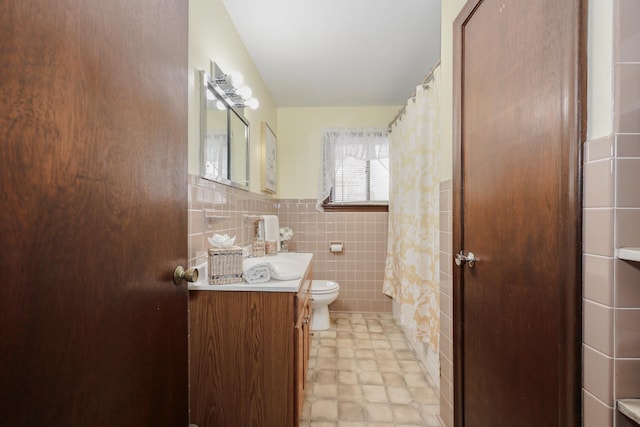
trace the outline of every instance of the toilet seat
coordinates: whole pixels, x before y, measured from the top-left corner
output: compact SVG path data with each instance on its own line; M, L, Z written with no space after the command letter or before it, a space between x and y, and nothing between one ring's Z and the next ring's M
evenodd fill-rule
M338 283L334 281L324 280L312 280L311 292L312 294L319 295L327 294L335 292L341 288Z

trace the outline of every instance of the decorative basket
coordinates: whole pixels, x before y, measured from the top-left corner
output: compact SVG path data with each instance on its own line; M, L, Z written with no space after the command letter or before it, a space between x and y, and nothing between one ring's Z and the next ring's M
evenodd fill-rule
M218 248L210 247L208 250L208 261L209 285L216 285L236 283L243 281L243 263L242 248L237 246L233 246L229 248Z

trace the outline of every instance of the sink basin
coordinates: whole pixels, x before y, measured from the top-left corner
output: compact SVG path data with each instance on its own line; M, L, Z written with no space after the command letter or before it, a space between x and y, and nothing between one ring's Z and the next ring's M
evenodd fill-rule
M306 253L287 252L285 253L280 253L270 256L252 258L248 258L243 261L243 266L245 269L260 263L268 263L278 269L283 271L295 273L299 276L302 276L305 272L312 254Z

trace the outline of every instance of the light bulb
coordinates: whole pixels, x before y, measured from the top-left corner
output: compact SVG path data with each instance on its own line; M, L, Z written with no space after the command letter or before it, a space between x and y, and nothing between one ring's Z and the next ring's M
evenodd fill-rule
M207 100L214 100L215 98L214 94L209 90L207 88L206 92L206 96Z
M226 110L226 106L220 101L217 101L216 104L216 108L219 110Z
M247 100L252 97L252 91L250 87L248 86L242 86L241 88L237 90L238 95L239 95L245 100Z
M256 109L259 107L259 101L255 98L251 98L245 102L245 105L251 109L255 110Z
M229 75L231 84L235 86L236 87L240 87L244 81L244 78L242 74L238 72L234 72Z

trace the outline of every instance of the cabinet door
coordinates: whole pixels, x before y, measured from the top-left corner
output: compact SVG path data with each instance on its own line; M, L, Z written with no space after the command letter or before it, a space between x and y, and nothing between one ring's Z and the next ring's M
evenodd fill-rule
M308 365L310 353L311 337L310 329L311 313L311 302L310 298L307 298L303 311L303 366L303 388L306 382L306 374L308 369Z
M203 427L259 426L268 427L289 427L298 425L293 419L297 400L292 400L295 390L295 359L298 349L293 346L292 323L296 316L293 296L287 293L257 292L196 291L191 294L191 409L191 422Z
M305 332L306 328L303 319L303 314L297 320L294 331L294 337L296 353L295 358L295 394L294 426L298 426L304 401L304 388L306 372L306 364L304 356L305 348Z
M299 302L299 315L295 327L294 337L296 350L295 361L295 365L296 373L295 377L296 399L296 418L295 425L298 425L304 401L305 393L306 377L310 352L310 332L309 328L310 324L311 305L308 293L302 303Z

